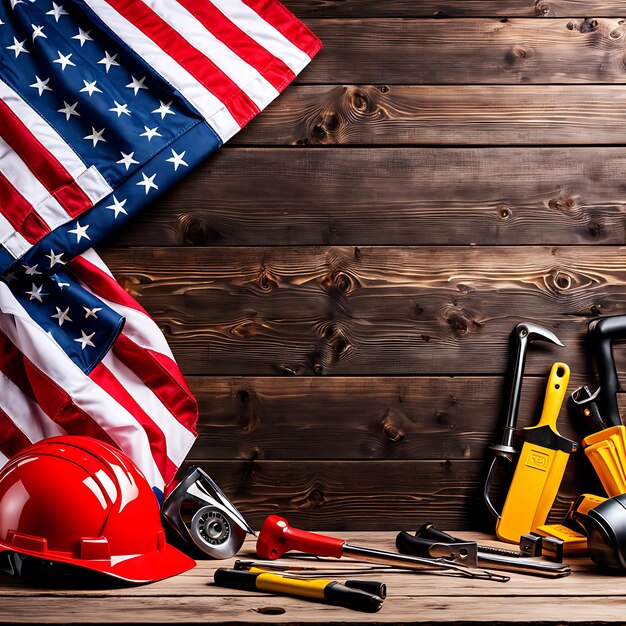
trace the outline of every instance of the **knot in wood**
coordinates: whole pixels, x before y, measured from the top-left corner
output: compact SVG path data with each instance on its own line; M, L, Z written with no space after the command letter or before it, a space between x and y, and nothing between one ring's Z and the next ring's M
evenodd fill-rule
M560 291L564 291L572 287L573 280L572 276L565 272L558 270L554 270L552 277L553 283L556 289Z
M240 409L239 426L244 433L251 433L260 425L261 421L254 409L253 403L254 397L254 392L251 392L246 389L240 389L237 393L237 399L240 405ZM252 455L252 459L257 460L260 454L258 449L254 448Z
M317 124L313 127L312 134L314 139L318 142L325 140L327 136L327 132L325 128L318 124Z
M366 112L368 109L370 100L368 94L363 91L357 89L351 92L351 105L354 110L358 112Z
M333 288L342 293L346 294L354 290L356 285L354 280L349 274L344 271L339 271L335 273L332 283Z
M382 431L384 435L388 438L391 443L397 443L401 441L405 438L405 433L399 426L388 420L385 420L382 425Z
M574 208L575 210L576 203L574 198L569 195L565 194L563 195L549 200L548 205L549 208L555 210L565 213L571 213Z
M511 217L512 213L511 209L507 207L500 207L498 211L498 217L502 220L507 220Z
M339 358L343 353L347 351L350 346L350 344L344 337L338 336L333 342L334 351Z
M322 503L325 499L324 492L319 486L312 488L309 494L308 498L311 503L316 504L316 505Z
M271 273L266 267L262 267L257 278L256 282L259 287L264 291L270 291L274 288L278 286L278 284L271 274Z
M602 236L604 228L602 223L599 221L591 221L588 225L587 230L590 236L590 239L594 240L598 240Z
M581 24L580 31L583 33L591 32L597 30L599 26L599 20L586 18Z
M599 23L597 19L586 18L578 21L571 21L566 25L567 29L572 30L576 30L581 33L587 33L595 31L599 28Z
M353 88L346 92L343 106L345 110L345 117L349 120L353 120L362 116L369 116L377 112L379 108L378 105L381 93L387 93L389 88L384 86L379 89L373 87Z
M448 318L448 323L451 330L453 334L457 337L462 337L468 333L469 327L468 320L459 313L452 313Z
M245 339L251 338L257 335L261 332L261 328L257 323L250 321L244 321L239 323L232 326L230 332L231 335L237 337Z
M339 130L341 125L339 116L334 112L330 112L322 113L316 120L310 133L313 143L330 143L334 140L333 135Z
M184 245L200 246L214 243L220 239L220 234L211 225L206 217L200 214L192 213L187 213L179 216L179 229L181 233L181 238Z

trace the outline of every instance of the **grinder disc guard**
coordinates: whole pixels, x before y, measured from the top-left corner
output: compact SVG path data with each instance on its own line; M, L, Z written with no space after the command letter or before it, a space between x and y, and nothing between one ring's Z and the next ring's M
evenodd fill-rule
M191 466L183 479L166 498L163 504L162 514L168 531L173 531L179 541L183 543L187 552L194 554L202 554L215 559L226 559L235 555L241 548L248 533L255 534L245 520L212 479L200 468Z

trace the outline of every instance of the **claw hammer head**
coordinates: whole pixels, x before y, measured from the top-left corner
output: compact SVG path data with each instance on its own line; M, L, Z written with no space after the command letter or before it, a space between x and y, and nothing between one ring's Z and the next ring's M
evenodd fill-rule
M517 324L514 330L518 342L523 342L530 343L536 341L542 341L564 347L564 345L553 332L536 324L528 322ZM525 360L525 351L523 357Z

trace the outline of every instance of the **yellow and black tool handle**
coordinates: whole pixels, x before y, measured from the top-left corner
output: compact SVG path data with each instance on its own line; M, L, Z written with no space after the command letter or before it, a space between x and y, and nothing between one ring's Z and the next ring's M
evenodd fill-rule
M552 367L549 377L541 416L537 425L524 429L526 437L501 516L496 525L496 534L501 540L513 543L519 543L520 537L532 531L539 526L544 524L555 499L570 455L577 447L576 443L560 435L557 430L556 425L569 380L570 370L566 364L556 362Z
M348 587L336 581L325 579L308 579L262 571L244 571L235 569L219 568L214 575L215 584L219 586L251 591L260 591L283 595L288 595L322 601L330 604L366 612L377 612L383 604L382 598L362 590Z

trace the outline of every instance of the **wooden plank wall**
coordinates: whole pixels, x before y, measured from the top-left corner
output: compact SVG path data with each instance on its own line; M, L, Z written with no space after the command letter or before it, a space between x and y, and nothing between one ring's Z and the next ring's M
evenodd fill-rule
M552 328L567 344L566 350L535 349L529 357L521 411L522 425L536 419L546 373L557 358L571 363L574 385L593 380L583 347L583 335L591 317L626 312L626 6L618 0L286 0L286 4L324 40L324 50L286 93L222 151L110 241L103 253L119 280L156 317L201 403L200 437L188 460L205 466L257 527L269 512L283 513L300 526L331 529L408 529L429 518L451 528L483 526L479 487L484 455L498 419L509 332L518 321L529 320ZM559 507L579 491L590 471L582 459L569 473ZM562 432L577 435L572 418L562 417Z

